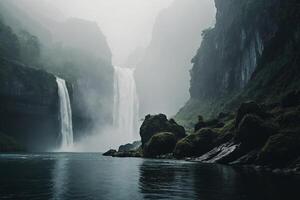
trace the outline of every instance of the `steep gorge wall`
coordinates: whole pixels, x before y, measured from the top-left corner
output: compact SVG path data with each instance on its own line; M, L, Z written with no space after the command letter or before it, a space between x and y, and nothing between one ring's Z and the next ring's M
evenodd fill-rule
M43 71L30 68L14 61L10 61L0 57L0 132L16 140L17 143L22 146L23 149L30 151L41 151L52 150L59 145L59 130L60 132L58 97L56 80L54 76Z
M191 81L190 90L191 98L184 108L179 111L176 118L186 121L194 121L197 115L203 115L206 117L216 116L220 111L231 111L236 108L242 101L249 100L254 100L266 103L272 103L277 101L283 95L291 90L299 89L299 50L299 3L294 0L289 1L279 0L261 0L263 1L249 0L240 1L238 0L215 0L217 11L215 27L207 30L203 32L203 41L196 55L193 59L193 67L191 71Z
M213 24L213 17L215 13L214 3L209 0L175 0L169 8L162 10L157 18L153 30L152 39L147 49L143 52L144 56L141 61L137 66L135 75L136 79L138 92L140 100L140 113L142 117L150 113L164 113L168 115L174 115L177 111L189 98L188 90L189 86L189 69L192 67L190 61L197 50L198 46L201 42L201 32Z

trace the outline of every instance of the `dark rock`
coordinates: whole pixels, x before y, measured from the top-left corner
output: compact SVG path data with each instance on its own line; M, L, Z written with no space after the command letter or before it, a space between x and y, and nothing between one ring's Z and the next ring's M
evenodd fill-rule
M262 149L260 155L259 153L258 163L263 164L270 165L273 167L283 167L290 161L300 156L300 132L298 131L281 131L281 132L277 134L270 137L265 145Z
M289 93L282 98L281 102L281 106L284 107L291 107L300 105L300 91L293 91Z
M258 156L259 152L258 150L253 150L248 153L244 155L236 160L230 163L232 165L247 165L255 163L256 160Z
M140 133L142 144L142 148L149 141L152 136L158 133L165 132L170 132L174 134L177 139L180 139L186 136L184 128L176 123L173 119L169 120L168 120L166 116L162 114L158 114L160 115L147 115L140 129Z
M58 90L55 76L46 72L41 70L37 70L16 62L7 60L0 58L0 130L8 134L8 136L17 140L27 151L45 151L57 147L60 127L59 118L59 108Z
M299 109L294 109L290 111L288 111L284 113L279 116L278 117L276 121L279 123L280 127L281 128L286 129L284 128L292 129L296 129L300 128L299 121L300 123L300 109L298 108Z
M225 143L219 146L214 148L197 159L197 161L199 161L209 163L219 163L226 164L238 158L241 154L241 152L239 148L241 146L238 144L236 144L232 142L227 142L229 143Z
M198 121L194 128L194 132L196 132L201 129L204 128L220 128L224 126L224 123L218 121L220 120L216 119L213 119L205 121L204 121L202 116L199 116L198 119Z
M166 132L162 132L164 133L158 133L151 137L151 139L145 144L143 154L144 152L144 157L154 157L165 154L172 153L175 147L177 141L177 137L172 133Z
M104 156L113 156L118 152L116 150L112 149L110 149L110 150L102 154Z
M240 123L244 117L245 115L250 114L256 115L260 117L263 117L264 115L264 113L261 108L257 103L253 102L245 102L247 103L242 103L238 110L236 117L236 122L235 127L238 127Z
M131 144L129 143L130 144L121 145L118 150L118 152L125 152L137 150L141 145L141 142L140 141L136 141Z
M235 139L237 140L235 141L241 142L243 147L247 149L250 149L262 145L267 141L268 137L276 133L277 129L276 125L273 124L265 121L258 116L254 115L251 115L247 114L242 120L239 125Z
M219 120L221 120L229 116L229 114L227 113L222 112L220 113L219 114L217 118Z
M200 156L205 153L211 150L214 146L214 141L217 137L218 134L211 129L201 129L196 133L189 135L186 137L177 142L174 152L174 156L177 158L190 157L195 157Z

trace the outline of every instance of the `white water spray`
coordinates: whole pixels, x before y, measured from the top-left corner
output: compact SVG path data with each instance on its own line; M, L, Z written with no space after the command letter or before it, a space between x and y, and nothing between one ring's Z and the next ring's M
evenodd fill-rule
M71 108L69 95L65 80L62 79L57 77L56 80L58 87L58 92L60 103L61 133L61 151L68 151L72 150L73 144L73 135L72 116L72 112Z
M126 139L131 142L137 139L138 125L138 111L139 105L134 76L134 69L128 68L114 67L114 106L113 121L114 125L121 133L126 135Z

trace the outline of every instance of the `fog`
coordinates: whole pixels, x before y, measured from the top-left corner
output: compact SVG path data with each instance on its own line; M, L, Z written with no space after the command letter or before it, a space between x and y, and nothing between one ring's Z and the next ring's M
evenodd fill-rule
M33 9L38 10L47 16L53 18L55 15L57 20L61 20L63 18L69 18L73 17L80 18L97 22L107 39L113 54L113 63L116 65L123 65L132 51L141 46L146 47L151 39L152 29L157 14L163 9L169 6L173 0L20 0L26 3L22 6L26 6L32 13Z
M214 25L215 8L213 0L0 0L1 17L14 31L22 44L20 61L32 67L47 71L66 80L70 85L74 130L77 151L103 151L110 147L116 147L124 143L130 142L127 136L133 133L124 133L115 127L112 128L114 97L114 65L124 67L132 67L136 68L135 78L137 87L137 95L140 100L140 114L139 119L143 118L146 114L165 113L170 116L175 114L184 104L189 97L189 70L191 66L191 61L201 43L201 31ZM33 56L32 52L37 52Z

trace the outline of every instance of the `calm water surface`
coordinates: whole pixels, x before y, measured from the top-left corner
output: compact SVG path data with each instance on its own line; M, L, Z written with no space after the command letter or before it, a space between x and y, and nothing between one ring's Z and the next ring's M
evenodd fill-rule
M0 199L33 200L37 199L70 200L120 200L151 199L162 199L183 200L188 199L211 200L285 200L300 199L300 179L296 177L277 176L242 170L234 169L230 167L215 165L207 165L196 163L178 161L162 160L153 160L128 158L116 158L104 157L99 154L93 153L83 153L79 154L67 153L54 153L50 154L0 154Z

